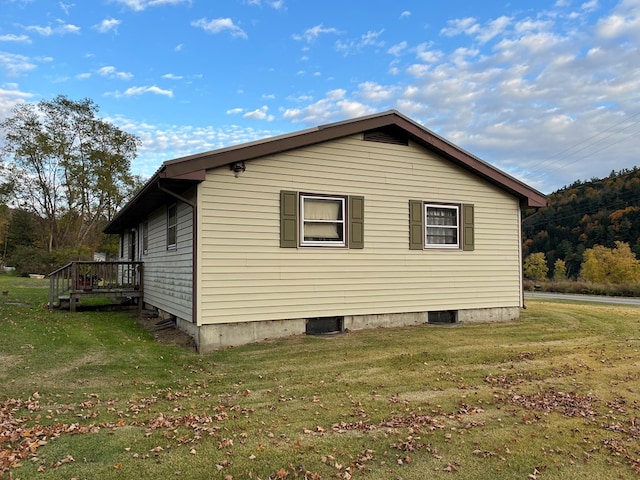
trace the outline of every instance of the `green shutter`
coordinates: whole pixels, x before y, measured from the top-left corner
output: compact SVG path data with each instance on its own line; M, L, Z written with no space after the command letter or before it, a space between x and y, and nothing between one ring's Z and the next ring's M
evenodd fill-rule
M424 250L424 225L423 202L420 200L409 200L409 248L412 250Z
M280 191L280 248L297 248L298 244L298 199L297 192L289 191Z
M462 214L463 236L463 251L473 251L475 246L474 233L474 204L462 204Z
M364 197L360 196L349 196L349 222L348 226L349 244L350 249L364 249Z

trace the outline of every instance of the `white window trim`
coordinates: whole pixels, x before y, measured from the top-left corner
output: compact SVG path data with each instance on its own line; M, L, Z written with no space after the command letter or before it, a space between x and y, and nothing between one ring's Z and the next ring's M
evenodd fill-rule
M432 249L461 249L460 209L460 205L456 204L447 204L425 203L424 206L424 236L425 248ZM428 224L428 208L448 209L455 210L456 214L456 226L431 225ZM456 231L456 244L438 244L428 243L428 230L430 227L439 228L448 228Z
M299 231L300 246L329 247L347 247L347 242L346 201L346 197L340 196L319 195L307 194L300 194L300 208ZM304 234L305 219L304 210L304 204L306 199L315 200L326 200L341 201L341 214L342 220L327 220L326 223L335 223L342 224L342 240L312 241L304 241ZM322 223L324 221L318 220L313 221Z
M141 229L142 233L140 236L141 238L141 247L143 255L147 255L149 248L148 249L149 243L149 223L147 218L145 218L142 223Z
M172 204L167 207L167 227L166 231L167 241L167 250L173 250L177 249L178 231L178 208L177 204ZM175 224L169 224L169 218L170 220L169 211L172 206L175 210ZM171 227L175 228L175 243L169 243L169 230Z

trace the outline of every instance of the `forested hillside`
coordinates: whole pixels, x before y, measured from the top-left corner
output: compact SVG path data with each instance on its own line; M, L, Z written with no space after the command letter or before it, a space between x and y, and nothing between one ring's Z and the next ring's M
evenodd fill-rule
M548 206L536 212L527 210L523 223L523 252L525 257L533 253L541 252L545 254L551 275L554 263L558 258L566 262L567 276L576 277L580 271L584 251L597 245L614 249L616 240L629 244L636 257L640 258L640 168L635 167L631 170L613 172L606 178L587 181L578 181L549 195Z

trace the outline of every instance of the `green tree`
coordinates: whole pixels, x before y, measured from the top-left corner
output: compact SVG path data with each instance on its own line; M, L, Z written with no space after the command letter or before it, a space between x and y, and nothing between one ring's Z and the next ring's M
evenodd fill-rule
M31 247L35 245L37 240L36 231L36 225L33 214L25 210L18 209L11 212L8 224L6 237L7 241L7 248L8 256L17 247L22 246L27 247Z
M96 242L103 223L114 215L131 193L135 183L130 171L131 161L135 157L138 141L136 137L97 117L98 107L89 99L74 101L60 95L50 101L42 101L36 104L19 104L13 110L11 115L0 124L4 134L3 154L12 158L12 167L7 184L13 186L16 200L21 207L31 210L46 221L49 249L82 244L88 241Z
M545 279L548 273L548 267L546 261L545 254L541 252L530 254L525 260L524 265L524 275L528 278L535 280L541 280Z
M585 280L597 283L623 284L636 283L640 282L640 261L637 259L627 243L617 241L614 248L610 249L600 245L595 245L593 248L585 250L581 267L580 276Z
M565 280L567 276L567 270L565 261L561 259L555 259L554 266L553 279L557 281Z

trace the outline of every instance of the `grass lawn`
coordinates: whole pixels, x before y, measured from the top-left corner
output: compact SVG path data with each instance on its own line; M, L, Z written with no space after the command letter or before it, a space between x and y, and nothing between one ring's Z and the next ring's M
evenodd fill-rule
M426 478L487 479L626 479L640 476L640 308L530 300L519 321L451 327L429 326L361 331L329 338L300 336L199 355L183 347L159 344L137 322L130 312L54 312L43 307L48 298L48 281L0 275L0 332L0 478L23 479L294 479L389 479L422 480Z

